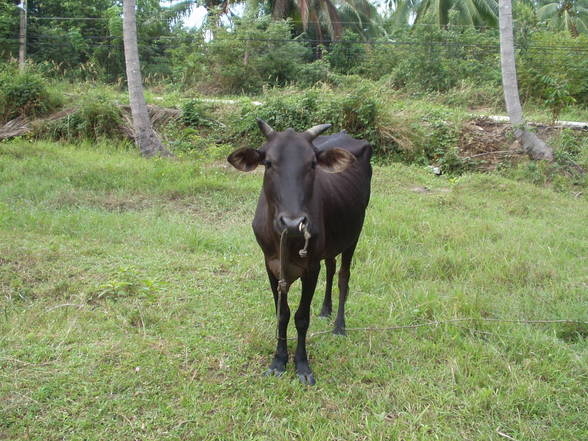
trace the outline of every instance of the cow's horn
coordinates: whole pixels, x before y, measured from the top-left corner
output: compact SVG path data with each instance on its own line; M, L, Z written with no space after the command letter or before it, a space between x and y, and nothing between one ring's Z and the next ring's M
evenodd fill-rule
M260 129L263 134L268 140L272 137L275 132L273 128L268 124L260 118L256 118L256 120Z
M323 132L329 129L332 125L330 124L320 124L322 125L317 125L305 131L304 134L310 142L313 140Z

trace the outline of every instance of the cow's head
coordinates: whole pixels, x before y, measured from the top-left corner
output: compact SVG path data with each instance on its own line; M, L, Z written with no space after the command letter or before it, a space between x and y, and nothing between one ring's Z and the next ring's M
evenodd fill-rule
M320 134L332 126L328 124L319 125L299 133L290 128L283 132L274 131L266 122L258 119L258 124L267 141L260 149L240 148L229 155L228 160L236 169L243 171L252 171L260 164L265 166L263 189L270 208L273 212L274 229L280 234L285 228L291 234L301 234L302 226L309 226L312 220L310 216L309 203L312 198L316 174L321 172L336 173L342 172L355 161L354 155L344 149L334 148L324 151L318 151L311 142Z

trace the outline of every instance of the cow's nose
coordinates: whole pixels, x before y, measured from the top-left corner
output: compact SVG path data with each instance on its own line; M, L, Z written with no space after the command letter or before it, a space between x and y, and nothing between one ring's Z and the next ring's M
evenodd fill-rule
M307 224L308 220L306 216L293 217L285 215L280 215L278 219L279 219L279 223L282 230L287 229L289 233L302 234L302 227Z

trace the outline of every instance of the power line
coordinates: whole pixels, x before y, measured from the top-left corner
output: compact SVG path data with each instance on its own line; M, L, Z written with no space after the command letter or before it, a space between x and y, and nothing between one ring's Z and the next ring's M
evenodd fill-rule
M498 43L494 44L465 43L450 41L434 41L424 42L403 40L332 40L327 42L317 39L309 39L299 40L280 38L231 37L227 38L217 36L213 41L223 42L228 41L256 42L265 43L308 43L321 44L323 43L349 45L392 46L400 47L404 46L413 47L428 47L465 48L482 49L498 51L500 47ZM588 46L542 45L518 45L517 48L527 50L586 52L588 51ZM183 41L189 43L190 37L167 35L161 35L151 39L159 44L163 41L171 42L176 41ZM31 33L30 38L38 41L42 39L51 40L60 40L59 43L70 44L72 43L67 41L62 41L64 35L42 34L37 34ZM94 40L110 41L123 38L121 36L87 35L79 34L83 41L87 39Z
M77 20L82 21L103 20L110 20L110 18L104 17L53 17L33 16L29 16L30 19L39 20L53 20L57 21L62 20Z

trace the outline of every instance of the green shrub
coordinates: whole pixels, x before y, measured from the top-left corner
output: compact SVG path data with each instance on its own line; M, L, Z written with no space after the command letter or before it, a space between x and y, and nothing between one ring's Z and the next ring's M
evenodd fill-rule
M470 79L478 84L500 84L500 68L497 48L498 40L496 32L490 30L480 33L473 29L457 30L452 29L446 30L425 26L427 27L417 27L410 32L399 35L398 39L403 41L403 44L394 44L397 62L391 74L391 78L395 87L421 91L446 91L454 87L462 80Z
M357 66L361 65L366 55L364 44L360 43L360 37L356 33L346 30L340 40L333 43L329 52L325 57L333 71L344 74L353 73Z
M264 105L257 107L252 105L244 106L238 118L241 122L236 121L238 133L245 133L261 141L259 131L255 122L256 117L262 118L278 131L292 128L298 131L303 131L314 125L328 123L333 125L333 131L345 130L356 137L368 140L374 145L378 144L377 133L376 129L378 113L380 106L375 94L366 86L353 92L336 94L326 88L312 88L298 94L284 94L268 96Z
M86 139L93 140L103 137L108 138L121 139L125 137L123 129L123 118L121 109L115 101L107 95L97 92L92 92L82 98L77 109L72 113L54 121L46 122L34 129L34 136L39 137L46 137L55 140L66 140L70 141Z
M548 143L554 148L554 162L524 160L520 163L510 166L503 166L500 171L505 175L516 179L530 182L537 185L548 186L558 191L573 193L577 197L585 195L588 188L588 138L582 133L567 129L550 138Z
M571 103L572 99L579 103L588 103L588 57L582 55L582 51L588 44L588 36L583 35L573 38L566 32L550 32L542 31L533 33L528 37L528 41L520 52L517 65L519 85L522 96L527 99L532 98L538 99L551 108L553 114L557 114L562 108Z
M478 107L502 108L504 99L502 89L493 85L488 83L484 84L479 84L470 78L457 82L456 86L444 93L438 95L438 100L444 104L450 106L454 106L471 109Z
M330 78L329 63L322 58L311 63L301 63L297 69L296 82L299 86L306 87L314 86L318 83L324 83L328 82Z
M402 56L401 52L390 41L384 40L376 40L374 44L365 47L365 54L361 64L356 67L354 71L364 77L374 80L378 80L387 75L391 74L399 63Z
M58 107L61 103L60 97L50 91L48 83L42 76L34 72L29 68L23 71L19 71L14 65L8 64L2 67L0 71L0 121L7 121L19 116L40 116Z
M214 37L208 44L203 40L197 40L189 49L191 53L187 58L184 69L176 70L176 74L182 78L185 84L195 85L202 91L217 93L258 93L266 86L284 85L297 80L299 67L308 57L311 50L292 38L290 21L273 21L269 16L254 20L247 18L237 21L234 30L216 26L212 30Z
M182 112L181 119L183 124L188 127L211 127L213 124L212 120L206 117L205 115L208 111L206 104L201 101L196 99L192 99L184 103L181 107Z

